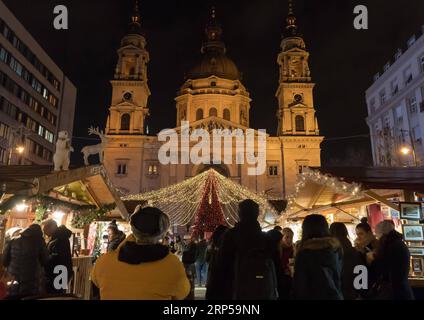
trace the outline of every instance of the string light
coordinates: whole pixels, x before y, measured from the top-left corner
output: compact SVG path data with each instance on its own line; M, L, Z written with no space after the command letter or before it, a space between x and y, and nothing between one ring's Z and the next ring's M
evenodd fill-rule
M288 196L287 199L288 202L287 207L292 211L295 207L295 201L301 189L306 185L306 181L311 181L315 183L320 185L329 187L337 193L354 196L360 196L362 188L360 184L356 183L347 183L340 180L340 178L331 176L309 168L304 168L303 172L299 175L297 181L295 185L295 192Z
M211 181L211 174L216 182L216 192L224 213L224 217L231 227L238 219L238 205L240 201L247 199L251 199L258 203L260 210L259 220L263 221L267 212L277 217L278 213L269 203L267 197L262 194L257 194L223 176L214 170L211 169L177 184L176 184L157 190L141 194L125 196L121 200L128 201L133 201L146 202L149 206L153 206L157 207L169 215L172 224L177 225L187 225L194 217L199 208L200 204L207 181Z

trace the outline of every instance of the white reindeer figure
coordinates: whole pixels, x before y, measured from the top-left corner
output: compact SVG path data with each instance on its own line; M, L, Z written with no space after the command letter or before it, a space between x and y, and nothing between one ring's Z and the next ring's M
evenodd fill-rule
M92 155L99 154L100 163L103 163L104 153L104 149L107 145L108 141L108 138L104 135L103 131L99 131L99 130L98 126L95 130L92 126L88 129L89 135L94 135L92 134L99 136L101 140L101 143L96 145L85 146L81 151L84 155L84 163L86 166L90 165L88 159L89 156Z

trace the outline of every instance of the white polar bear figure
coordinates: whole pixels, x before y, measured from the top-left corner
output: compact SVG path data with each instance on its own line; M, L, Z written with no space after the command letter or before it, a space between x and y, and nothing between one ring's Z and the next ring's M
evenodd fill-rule
M66 171L69 169L70 159L70 152L73 152L74 150L71 145L70 142L67 131L60 131L58 135L58 138L56 144L56 149L55 153L53 157L54 167L54 171L58 171L62 170Z

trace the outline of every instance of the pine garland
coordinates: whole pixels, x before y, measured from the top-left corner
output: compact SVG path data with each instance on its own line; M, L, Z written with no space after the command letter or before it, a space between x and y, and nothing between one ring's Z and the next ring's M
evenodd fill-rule
M98 209L91 209L83 211L78 212L75 213L71 222L71 226L74 228L78 229L82 229L92 223L93 221L100 220L103 218L111 211L116 207L116 204L110 204L102 207Z

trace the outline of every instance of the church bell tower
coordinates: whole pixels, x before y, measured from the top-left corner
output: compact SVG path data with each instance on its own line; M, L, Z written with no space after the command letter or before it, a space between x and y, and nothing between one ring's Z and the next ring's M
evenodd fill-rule
M131 17L128 34L122 39L120 47L117 52L118 56L118 61L115 70L114 78L111 82L112 88L112 98L110 110L110 114L107 121L106 132L109 135L141 135L145 133L145 120L149 113L149 110L147 105L150 92L147 82L147 64L149 61L149 54L146 48L146 41L144 33L141 27L141 19L138 6L138 2L136 0L134 11Z
M289 0L289 12L286 21L286 27L281 44L281 50L277 60L280 72L279 85L276 95L278 101L279 107L277 115L278 121L278 136L293 135L319 135L318 123L315 115L315 111L313 99L313 89L315 85L312 81L308 62L309 54L306 49L305 43L300 33L296 24L296 18L293 12L292 2Z
M303 168L308 166L317 167L321 166L320 153L320 145L323 139L320 135L313 96L313 90L315 85L312 81L311 74L309 67L309 53L306 49L306 46L301 34L299 33L294 13L292 0L289 0L289 6L285 29L281 43L281 51L277 59L280 73L279 80L279 85L276 94L278 101L278 109L277 113L278 125L278 129L277 134L280 138L282 146L282 154L284 166L284 193L286 196L294 191L294 187L297 175L302 172Z

